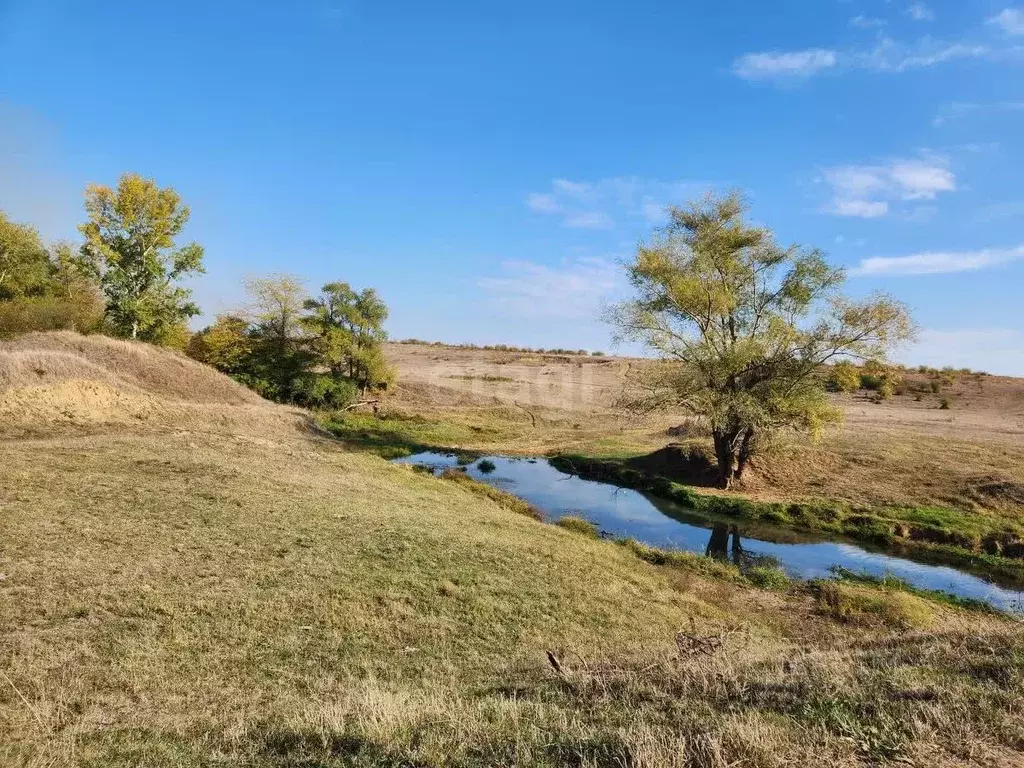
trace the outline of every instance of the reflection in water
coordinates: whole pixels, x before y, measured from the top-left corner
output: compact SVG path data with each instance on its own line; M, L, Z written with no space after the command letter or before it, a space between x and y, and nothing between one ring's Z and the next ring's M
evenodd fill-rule
M706 549L705 554L716 559L724 561L728 561L728 552L729 526L724 523L715 523ZM734 525L733 531L737 530ZM736 536L738 543L738 532Z
M776 558L747 551L742 544L741 536L738 526L716 521L712 526L711 536L705 549L705 555L724 562L731 562L742 570L757 566L775 565L779 563Z
M708 519L679 504L601 482L585 480L559 472L545 460L487 457L487 465L472 464L466 468L471 477L516 495L530 502L552 520L568 514L583 516L609 536L629 537L653 546L701 553L737 564L742 570L760 564L777 563L792 577L807 579L831 577L833 566L877 576L891 574L921 588L945 591L960 596L983 600L1001 608L1023 612L1024 594L1015 586L1002 587L970 573L946 565L915 561L913 552L903 557L846 542L830 540L822 535L754 524L744 524L742 532L734 523ZM456 466L455 455L425 453L398 460L403 463L422 464L437 468Z

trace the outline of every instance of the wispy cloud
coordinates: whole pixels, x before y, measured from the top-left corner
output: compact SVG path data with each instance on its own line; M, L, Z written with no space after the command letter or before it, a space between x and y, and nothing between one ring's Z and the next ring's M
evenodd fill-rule
M1024 243L1016 248L998 249L985 249L973 251L944 251L927 252L897 257L873 257L862 260L852 274L864 276L894 276L940 274L974 271L1006 264L1024 258Z
M908 44L883 35L871 48L828 49L816 48L793 51L777 51L746 53L733 61L732 70L735 75L753 82L768 82L782 85L803 81L815 76L831 72L845 72L857 70L885 73L899 73L914 69L925 68L960 59L998 58L1012 52L976 43L943 41L928 36ZM866 25L870 20L864 19L857 24Z
M934 11L924 3L918 2L911 5L907 8L906 13L912 20L921 22L926 21L933 21L935 17Z
M528 208L535 213L548 216L557 216L565 227L583 229L612 229L622 222L642 223L647 226L665 221L665 207L692 197L695 191L705 185L689 182L670 182L634 177L612 177L593 181L578 181L561 178L552 180L549 191L528 193L525 201Z
M948 167L946 158L931 155L918 159L896 159L880 164L835 166L822 170L822 179L831 189L831 199L824 210L835 215L865 218L876 218L889 214L891 203L899 201L934 200L940 193L954 191L956 187L955 175Z
M1007 8L987 20L988 23L998 26L1007 34L1014 36L1024 35L1024 8Z
M600 304L623 286L622 273L615 263L605 258L588 257L553 266L527 261L507 261L502 264L502 276L480 278L477 285L489 294L491 302L509 314L531 317L593 318L600 308Z
M745 79L752 80L791 81L805 79L836 66L838 59L836 51L818 48L799 51L784 52L780 51L745 54L734 61L732 69L735 74Z
M870 17L863 15L859 15L850 19L849 26L860 29L873 29L885 26L887 23L885 19L874 17Z

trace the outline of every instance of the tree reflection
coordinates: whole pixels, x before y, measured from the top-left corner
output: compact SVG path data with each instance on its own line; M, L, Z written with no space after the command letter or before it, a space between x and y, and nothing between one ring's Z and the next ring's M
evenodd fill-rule
M738 526L725 523L714 523L705 554L710 557L726 562L732 562L742 570L761 564L768 565L775 563L775 558L756 554L748 551L744 548Z

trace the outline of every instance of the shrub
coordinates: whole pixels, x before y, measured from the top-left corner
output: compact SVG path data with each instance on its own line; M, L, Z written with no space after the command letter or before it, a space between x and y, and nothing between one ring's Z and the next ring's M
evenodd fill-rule
M951 407L951 399L948 397L942 397L939 404L939 409L944 410L949 410Z
M826 385L830 391L839 392L853 392L861 386L861 377L856 366L846 360L835 364L827 380Z
M591 522L580 517L574 516L564 516L557 521L557 525L567 530L593 538L599 538L599 533L598 528Z
M599 357L605 356L605 352L601 351L597 350L599 351L593 351L590 356Z
M483 459L477 464L477 468L484 474L489 474L495 471L497 468L495 463L487 459Z
M875 401L879 402L887 400L891 398L895 392L895 387L889 379L883 378L877 386L875 394Z
M339 379L326 374L311 373L303 376L296 380L292 386L292 397L296 404L309 408L339 408L344 407L356 401L359 395L359 391L355 383L348 379Z
M0 302L0 337L7 337L35 331L74 330L83 333L91 333L101 330L104 310L102 301L96 292L84 292L74 297L52 296L29 297Z

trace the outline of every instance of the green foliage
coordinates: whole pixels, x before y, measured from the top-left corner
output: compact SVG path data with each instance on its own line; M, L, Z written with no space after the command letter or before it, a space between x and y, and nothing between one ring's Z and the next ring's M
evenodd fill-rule
M381 342L385 336L381 326L388 312L373 290L355 293L344 283L328 283L321 298L310 300L300 280L287 275L273 275L247 281L248 305L238 314L218 317L215 323L191 337L186 351L193 358L218 368L268 398L312 408L342 408L356 401L362 391L384 388L394 375L384 362Z
M308 408L339 408L344 407L356 401L359 396L359 390L355 382L349 379L337 377L329 374L315 373L306 373L298 378L293 384L291 391L293 402Z
M685 208L672 208L670 223L639 249L628 273L637 296L613 309L609 318L617 329L617 339L643 342L666 362L644 372L633 388L644 393L625 404L637 411L679 406L710 421L722 487L728 487L744 466L762 438L784 428L814 433L839 416L824 395L819 369L836 358L881 358L891 346L913 336L913 326L903 305L881 294L856 302L835 293L845 278L843 271L829 266L820 251L778 246L770 230L744 222L745 205L737 194L722 198L708 197Z
M190 299L191 291L176 285L176 281L190 274L203 272L203 248L194 243L177 248L175 240L189 219L190 212L172 188L160 189L154 181L132 173L120 176L116 190L106 186L93 184L87 188L85 205L89 221L78 228L85 238L81 251L83 261L98 280L106 300L106 316L109 329L117 335L157 343L166 343L181 336L180 329L187 319L199 314L199 309Z
M786 590L791 584L791 580L783 570L777 566L763 565L754 565L744 570L743 575L753 585L763 589L774 590Z
M861 387L861 376L856 365L848 361L841 361L833 366L829 374L827 381L827 386L830 391L837 392L853 392Z
M487 459L482 459L477 465L478 470L485 474L490 474L496 471L497 467L495 463Z
M35 229L27 225L12 222L0 210L0 301L9 301L15 299L45 295L50 292L51 260L48 252Z
M99 330L103 316L103 309L96 286L66 243L58 243L51 248L45 247L34 228L12 222L0 211L0 336L10 336L31 331L72 330L87 333Z
M250 357L253 349L253 341L249 335L249 322L242 318L229 315L217 316L215 323L192 336L186 349L187 354L194 359L212 366L229 375L243 374L248 370Z
M330 370L333 377L350 379L362 391L386 388L394 379L394 372L386 363L381 345L387 339L383 326L388 314L387 308L374 289L365 289L360 292L354 291L347 282L335 282L324 285L319 297L305 300L304 305L307 313L302 320L303 327L313 336L312 343L319 362Z

